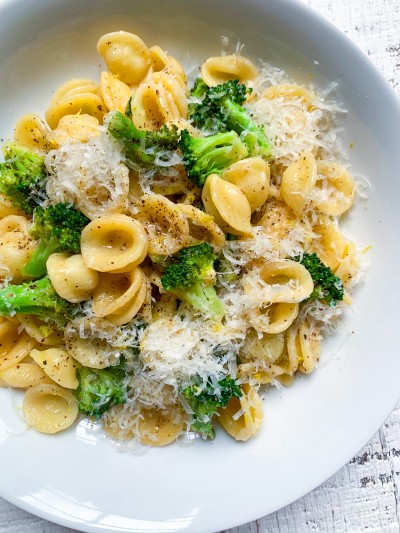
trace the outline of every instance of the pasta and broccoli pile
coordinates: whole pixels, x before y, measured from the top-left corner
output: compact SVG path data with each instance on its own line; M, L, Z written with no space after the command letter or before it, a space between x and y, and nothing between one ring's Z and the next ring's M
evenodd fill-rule
M330 332L351 300L350 293L358 278L359 262L355 244L343 235L338 222L355 201L355 180L339 162L336 118L339 108L312 89L290 83L283 72L264 63L257 66L240 54L210 57L201 65L200 76L189 86L180 62L156 45L149 48L138 36L120 30L101 37L96 47L107 65L98 82L87 79L71 79L56 91L43 120L35 114L25 115L17 122L13 140L3 146L4 162L0 164L0 386L26 389L22 411L28 424L40 432L53 433L69 428L81 414L100 420L105 433L118 440L160 446L188 434L214 439L217 424L238 441L256 436L263 422L263 404L260 393L265 385L290 386L296 373L311 373L319 362L322 333Z

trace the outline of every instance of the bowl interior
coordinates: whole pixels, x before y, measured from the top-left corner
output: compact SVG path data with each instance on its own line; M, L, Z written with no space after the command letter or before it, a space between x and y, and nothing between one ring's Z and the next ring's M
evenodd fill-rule
M297 380L291 389L270 391L265 396L265 423L258 439L239 445L220 432L214 443L197 442L188 447L174 445L164 449L151 449L141 456L116 452L109 442L95 436L83 425L52 438L23 430L7 390L0 390L1 495L24 508L58 522L89 531L111 528L120 531L175 531L179 529L218 530L237 525L273 511L298 498L329 477L361 448L383 421L398 398L398 379L400 364L396 346L395 306L400 293L396 282L399 251L397 229L400 225L398 170L400 166L399 135L400 111L396 96L366 58L345 36L297 1L227 0L100 0L85 2L78 0L37 0L28 11L23 1L0 1L0 80L1 140L10 136L17 118L28 111L43 115L55 88L72 77L97 78L104 66L96 51L96 41L103 33L121 29L139 34L149 46L156 43L174 55L194 77L201 61L222 51L222 36L229 37L224 49L230 54L243 44L242 54L268 62L287 71L298 83L312 81L322 89L332 82L338 83L335 96L349 112L343 119L343 144L355 146L349 151L350 170L367 177L373 186L368 200L359 199L347 222L347 232L361 247L373 245L365 260L371 263L365 280L354 296L354 311L348 313L339 335L324 342L321 366L314 374Z

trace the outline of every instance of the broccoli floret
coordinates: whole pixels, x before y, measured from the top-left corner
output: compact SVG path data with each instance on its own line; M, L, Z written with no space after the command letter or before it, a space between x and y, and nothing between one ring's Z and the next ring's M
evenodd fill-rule
M125 156L132 163L138 164L146 167L161 166L163 161L168 161L171 153L177 149L179 137L177 126L170 127L163 125L159 131L152 131L140 130L134 126L131 120L118 111L109 114L107 121L107 127L110 134L116 139L122 143Z
M251 90L237 80L232 80L214 87L206 88L204 97L200 103L191 105L191 118L195 126L199 128L214 131L227 131L232 130L238 133L247 146L248 150L250 156L256 156L269 157L272 153L272 146L270 140L266 137L264 126L257 126L248 112L242 105L246 101L246 96Z
M65 300L58 295L52 285L48 277L43 278L35 281L18 285L9 285L0 290L0 316L10 317L16 314L28 314L35 315L61 326L72 320L78 311L79 307Z
M29 261L22 269L23 276L38 277L43 276L46 272L46 261L52 253L61 252L65 252L80 253L80 238L83 228L91 221L71 204L63 203L59 203L45 208L37 207L34 212L33 223L30 230L31 235L35 238L39 240L39 244L33 253Z
M195 82L190 92L190 98L188 108L188 113L190 117L195 113L200 100L204 97L207 91L208 87L207 85L201 77L198 77Z
M198 138L192 137L187 130L182 130L179 142L179 147L183 154L183 163L190 178L198 187L203 187L207 177L213 173L220 174L230 165L248 156L248 151L246 145L240 139L236 132L232 131L220 133L206 137Z
M217 412L218 409L226 407L230 399L234 397L239 398L243 395L241 389L232 378L228 376L215 384L209 379L204 387L198 378L192 385L185 388L180 391L193 412L193 418L192 429L202 435L205 439L209 438L214 439L215 435L215 431L212 422L213 415Z
M79 367L77 371L77 376L79 381L79 385L75 392L77 398L79 403L79 409L82 413L99 418L113 405L122 404L126 402L128 389L127 384L125 363L123 358L117 366L100 369L96 369L84 367Z
M337 302L343 300L344 294L344 290L343 283L339 277L334 274L330 268L323 263L315 253L311 254L305 253L303 257L297 256L292 259L299 262L309 271L314 283L314 289L309 298L312 300L319 300L323 303L330 306L335 306Z
M12 201L12 205L23 210L28 214L32 214L33 211L38 204L38 200L45 198L45 184L47 176L44 161L44 157L25 148L14 143L10 142L3 147L5 162L0 163L0 193L4 195Z
M224 315L224 307L218 298L213 285L215 278L214 262L216 258L212 246L208 243L191 246L183 249L173 256L171 264L167 267L164 274L160 279L165 290L173 292L181 301L189 303L197 310L217 320L221 319Z

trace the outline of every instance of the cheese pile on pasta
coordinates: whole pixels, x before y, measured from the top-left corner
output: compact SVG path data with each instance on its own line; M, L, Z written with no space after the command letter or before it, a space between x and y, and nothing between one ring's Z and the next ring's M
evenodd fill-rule
M355 186L353 178L339 162L336 116L340 109L310 88L289 83L284 73L264 63L257 66L240 54L210 57L201 65L200 74L190 90L181 63L158 46L149 47L136 35L120 31L102 36L96 47L107 65L98 82L87 79L71 79L56 91L43 120L35 114L24 115L15 126L14 141L4 146L5 161L0 164L0 339L0 386L26 389L23 410L27 423L40 432L54 433L70 427L80 414L99 419L106 433L117 440L162 446L187 433L213 439L217 424L236 440L246 440L259 432L264 415L260 387L290 385L297 373L311 373L319 362L322 333L329 332L351 300L350 294L358 278L359 262L355 244L343 235L338 222L355 201Z

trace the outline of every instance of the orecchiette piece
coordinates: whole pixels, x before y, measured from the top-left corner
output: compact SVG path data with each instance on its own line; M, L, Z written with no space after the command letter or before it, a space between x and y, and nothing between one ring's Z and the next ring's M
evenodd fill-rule
M252 297L256 301L261 301L265 304L282 302L289 303L298 303L308 298L312 292L314 285L310 274L306 268L298 262L288 259L273 261L263 261L259 263L248 273L243 276L243 286L246 294Z
M47 272L51 282L57 293L63 298L73 303L77 303L90 299L99 281L99 276L97 271L87 266L81 254L72 255L63 253L55 253L50 256L46 263Z
M23 315L19 314L18 319L24 328L28 335L41 344L48 346L55 346L63 343L63 332L54 326L33 315Z
M283 173L280 191L283 199L293 210L297 214L301 214L310 202L310 195L315 185L317 177L317 166L314 155L309 152L303 152L296 161L291 164Z
M317 165L319 179L316 183L316 198L314 201L316 208L324 214L332 216L339 216L348 211L354 202L355 196L355 185L353 177L348 173L342 165L333 162L319 161ZM318 199L321 194L326 197L321 201Z
M105 319L95 317L89 318L82 317L74 320L68 324L64 335L66 348L73 358L84 366L100 369L110 366L118 364L121 351L119 332L115 326Z
M84 143L99 135L99 122L96 117L86 114L79 113L77 114L69 114L62 117L57 126L48 136L49 143L55 147L68 142L77 142Z
M28 389L24 395L23 411L27 423L36 430L43 433L53 434L66 429L72 425L78 414L78 404L77 400L72 392L56 385L48 384L41 384Z
M9 199L4 196L0 194L0 219L12 215L22 215L23 211L16 207L12 205L12 203Z
M116 110L125 113L127 104L132 95L132 90L128 85L109 73L110 72L102 71L100 78L100 89L102 97L109 111L113 111Z
M128 273L122 274L116 274L104 273L100 275L99 283L94 293L93 300L93 311L96 316L100 317L104 317L115 325L118 326L128 323L136 315L143 303L146 293L146 282L144 272L138 267Z
M45 373L50 378L59 385L68 389L76 389L79 384L76 374L77 364L65 349L58 348L51 348L41 351L34 349L30 352L30 355L33 359Z
M0 323L0 371L6 370L23 360L28 355L35 345L35 341L24 331L20 332L20 323L15 320L5 320Z
M292 326L286 333L286 342L288 355L290 360L297 360L298 366L298 370L304 373L308 374L313 371L320 359L321 339L318 328L314 321L310 320L304 320Z
M97 44L97 50L104 59L110 72L118 77L123 82L129 84L139 84L147 74L151 64L151 60L150 53L146 45L141 38L134 34L123 31L119 31L106 34L101 37Z
M297 318L299 306L297 303L285 303L281 302L272 304L265 308L261 307L253 312L249 317L250 322L256 331L272 334L276 334L286 330L293 322Z
M117 273L128 272L143 261L147 253L148 245L146 233L141 223L126 215L118 214L111 216L105 216L95 219L84 228L81 235L81 253L84 261L89 268L102 272L112 272Z
M75 79L69 81L58 89L51 100L50 105L45 115L46 120L51 129L55 129L63 117L67 115L83 114L87 114L96 118L101 123L106 110L105 104L100 95L98 86L90 80L82 79Z
M138 211L135 216L144 226L148 235L149 242L148 247L149 254L156 255L170 255L178 251L186 245L189 233L189 225L186 217L179 207L171 201L161 195L154 194L148 195L146 194L136 203Z
M258 70L248 58L238 55L226 55L224 56L208 58L203 64L201 68L201 75L203 79L208 86L212 87L233 79L237 79L242 83L248 83L254 80L258 74Z
M169 444L175 440L182 431L184 426L184 417L182 409L178 406L170 406L164 410L154 409L141 409L141 414L138 425L139 433L139 437L142 444L152 446L164 446Z
M29 234L29 222L25 217L13 215L9 215L0 221L0 278L12 279L16 284L22 280L21 268L27 263L31 256L36 245L35 241L33 241Z
M32 150L39 151L46 151L48 147L47 137L50 131L42 119L37 114L27 114L20 118L17 123L14 130L14 139L16 143Z
M222 179L215 174L211 174L207 179L204 186L202 194L202 198L206 211L213 216L215 221L224 232L239 235L247 235L252 233L251 220L251 208L246 197L239 187Z
M179 82L182 87L186 88L186 76L184 71L180 63L173 57L169 55L163 50L158 46L152 46L149 50L151 58L151 63L153 72L157 72L165 70L171 75Z
M191 205L181 204L177 204L188 220L189 224L189 237L193 239L193 243L206 241L213 245L213 247L217 252L221 250L225 243L225 236L221 228L217 225L212 216Z
M46 375L37 364L21 362L9 368L0 372L0 386L16 388L26 388L45 383L49 381Z
M251 211L255 211L263 205L268 198L270 183L270 169L268 164L261 157L253 157L244 159L233 164L226 169L221 177L229 182L234 184L239 187L246 197L251 207Z
M240 353L240 362L252 362L257 361L263 364L264 368L277 361L283 352L285 344L285 337L283 333L275 334L274 335L266 334L259 335L255 330L250 330L250 333L247 334L246 339Z
M261 398L255 388L245 383L242 387L242 398L232 398L229 402L225 409L220 409L218 420L220 424L230 436L239 441L245 441L254 436L258 433L261 427L263 419L263 406Z

